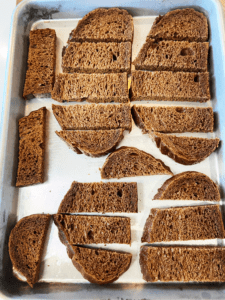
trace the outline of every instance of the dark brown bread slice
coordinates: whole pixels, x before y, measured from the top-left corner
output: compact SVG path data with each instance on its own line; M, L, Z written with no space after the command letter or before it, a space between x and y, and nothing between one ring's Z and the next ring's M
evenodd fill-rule
M18 165L16 187L25 186L44 182L44 163L45 141L46 115L46 107L41 108L32 112L27 116L20 119L19 122L19 135L20 139L19 144L19 160Z
M92 183L81 183L74 181L71 186L61 203L58 210L58 213L67 213L90 212L117 212L138 213L138 204L137 183L133 182L129 183L122 182Z
M63 130L105 130L122 128L131 131L132 127L131 109L129 104L121 104L117 105L111 104L103 105L105 104L88 104L84 105L72 105L68 106L52 105L53 113L60 125Z
M166 133L197 132L213 132L214 120L213 111L211 107L204 108L198 107L192 107L170 106L138 106L134 105L132 108L132 114L134 121L137 126L141 128L143 133L158 132Z
M30 99L34 97L50 97L53 88L55 72L56 46L56 35L55 30L51 29L38 29L30 32L30 38L29 51L27 65L27 69L25 83L23 93L23 97L26 99Z
M122 217L109 217L95 216L77 215L73 215L56 214L54 217L54 223L58 226L59 230L59 236L61 231L63 232L67 240L70 245L79 244L81 245L86 244L91 244L104 243L110 244L114 243L125 244L131 244L131 237L130 218ZM63 242L60 236L61 241Z
M209 43L198 43L194 42L190 43L186 41L161 41L157 42L151 38L149 41L144 44L137 57L133 62L136 70L167 71L199 72L207 72L208 57Z
M189 171L187 172L183 172L176 175L165 181L161 188L158 189L158 193L154 196L153 200L191 200L214 201L220 201L220 195L218 186L207 176L199 172Z
M166 155L178 163L185 165L191 165L199 163L205 159L214 151L215 151L219 144L219 138L212 139L202 138L190 137L180 136L178 137L174 135L158 133L154 133L154 138L157 146L160 150L162 154Z
M89 102L99 103L102 102L119 102L124 103L129 102L127 73L105 74L82 74L78 73L70 74L61 73L56 77L56 81L52 93L52 99L56 100L60 102L83 101L85 100Z
M86 42L82 43L71 43L63 50L62 65L63 72L68 73L76 73L74 72L83 73L115 73L126 72L130 73L131 69L131 42L114 43L116 42L108 43L101 42L97 43L90 43Z
M101 285L111 283L115 281L124 273L129 269L131 262L132 258L132 254L124 252L113 251L109 250L105 250L98 248L88 248L73 246L73 249L75 253L72 259L74 265L79 272L81 272L82 276L90 282Z
M108 156L101 170L101 178L104 179L117 178L137 176L162 175L171 175L172 173L169 167L164 164L161 160L155 158L150 154L133 147L127 147L123 146L116 150Z
M56 131L56 133L62 140L66 142L68 146L78 154L84 154L88 156L94 157L98 157L103 156L113 151L124 137L123 135L124 129L113 129L111 130L91 130L83 131L85 130L79 131L67 131L65 130L60 132Z
M140 100L154 100L177 101L200 102L205 102L210 100L209 81L209 72L200 73L188 72L156 71L152 72L144 71L136 71L132 73L131 86L131 101Z
M161 209L153 208L145 224L141 241L149 243L171 241L199 240L212 239L218 238L223 239L225 235L224 227L222 217L220 210L219 205L210 205L206 206L178 207L165 209Z
M195 246L182 246L160 247L142 246L140 253L140 261L141 271L143 275L143 279L149 282L161 281L162 282L177 281L190 282L188 281L201 282L225 282L225 262L224 258L225 254L225 247Z
M208 25L206 16L204 14L197 11L191 8L187 8L185 9L179 9L169 12L163 16L157 17L154 22L149 34L146 39L154 38L158 40L172 40L181 41L186 40L192 42L192 41L199 42L204 42L208 40Z
M93 42L98 42L102 41L107 42L118 42L133 41L133 19L131 15L125 10L116 8L112 8L108 9L99 8L90 12L82 18L79 22L77 26L71 33L69 38L68 43L73 42L86 42L84 41Z
M25 217L18 222L13 229L10 234L8 248L9 246L9 252L10 258L12 262L13 268L27 279L28 284L32 287L38 281L39 277L39 273L41 260L45 241L51 215L37 214Z

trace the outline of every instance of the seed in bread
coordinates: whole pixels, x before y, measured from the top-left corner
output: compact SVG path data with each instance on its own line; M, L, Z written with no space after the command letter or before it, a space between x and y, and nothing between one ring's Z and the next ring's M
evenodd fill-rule
M209 73L207 72L202 73L186 72L158 71L148 72L150 71L136 71L132 73L131 88L131 101L140 100L154 100L177 101L200 102L205 102L210 100L209 81Z
M61 73L56 77L56 81L51 95L54 100L61 102L68 101L66 102L78 101L76 102L85 101L97 103L104 102L119 102L124 103L129 102L127 73L105 74L85 74L75 73L71 74Z

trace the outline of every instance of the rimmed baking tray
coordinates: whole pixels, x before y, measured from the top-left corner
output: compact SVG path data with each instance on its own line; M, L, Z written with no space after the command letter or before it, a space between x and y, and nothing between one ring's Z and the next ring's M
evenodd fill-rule
M7 67L7 80L3 102L1 124L0 149L0 237L2 242L0 246L0 263L1 289L2 297L11 298L30 298L123 299L175 299L186 298L197 299L202 298L221 299L225 298L224 284L148 284L141 281L138 261L140 242L138 243L144 223L151 207L169 206L169 203L152 203L152 199L158 188L168 177L125 178L119 181L137 181L139 192L139 215L127 214L131 218L132 230L132 247L124 246L123 250L132 252L134 257L131 267L125 276L121 278L119 282L103 287L82 283L82 277L78 280L70 279L70 268L71 262L64 256L65 248L59 241L55 245L57 229L52 225L48 238L48 246L46 246L41 278L44 282L36 284L32 290L24 282L19 282L13 277L7 247L9 233L16 221L26 215L33 213L55 213L62 198L73 180L81 181L100 181L99 169L106 158L93 159L76 155L63 144L54 133L59 127L51 112L51 104L57 102L47 99L36 99L26 102L21 98L25 75L29 32L31 28L44 28L48 27L56 29L58 38L57 45L58 53L66 41L70 30L76 26L77 20L93 9L99 7L106 7L105 3L98 1L77 3L70 1L24 1L15 9L11 31L10 52ZM221 5L218 1L148 1L144 2L126 1L120 1L116 3L109 1L107 7L117 6L125 8L134 16L135 30L133 53L134 58L140 48L155 16L177 8L192 7L207 14L210 25L210 68L212 101L206 104L155 102L142 101L138 104L171 105L184 105L213 106L216 118L214 134L207 134L208 138L217 136L223 141L225 136L223 118L225 107L223 103L225 71L224 62L224 24ZM31 111L45 105L49 109L48 120L46 161L48 172L45 184L24 188L15 188L18 150L18 120ZM187 170L193 170L200 171L208 175L221 186L222 206L224 197L223 191L224 175L224 149L223 142L217 152L213 154L204 162L198 165L185 167L174 163L168 158L162 155L147 136L141 134L139 129L134 126L131 134L127 134L121 145L135 146L152 154L169 165L175 174ZM223 241L210 241L210 243L223 245ZM119 249L117 245L107 245L111 249ZM60 72L60 65L59 60L55 71ZM183 203L176 203L172 205L188 205ZM146 32L142 31L144 23ZM140 280L133 280L137 276ZM61 274L57 273L60 268Z

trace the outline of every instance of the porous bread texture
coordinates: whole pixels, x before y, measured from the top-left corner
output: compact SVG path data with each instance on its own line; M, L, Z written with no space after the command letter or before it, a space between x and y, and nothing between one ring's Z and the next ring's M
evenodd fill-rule
M140 252L140 265L144 280L148 282L155 282L159 281L164 282L174 281L191 282L225 282L225 262L224 264L225 247L195 246L176 246L164 247L142 246Z
M61 73L56 77L56 79L52 93L52 99L61 102L68 101L66 102L78 101L76 102L85 101L97 103L104 102L118 102L125 103L129 102L127 73L105 74L85 74L75 73L71 74Z
M8 248L9 246L9 253L12 264L16 271L23 275L27 280L28 284L32 287L37 282L39 278L39 274L40 266L44 245L49 224L51 216L43 214L36 214L25 217L18 222L12 230L10 234Z
M90 283L101 284L99 285L111 283L115 281L125 272L129 269L131 262L132 258L132 254L124 252L113 251L109 250L105 250L98 248L89 248L83 247L73 246L74 255L72 259L73 264L86 280L87 279Z
M201 108L203 107L194 107L172 106L152 106L132 105L132 114L135 124L140 128L141 128L143 133L159 132L166 133L198 132L213 132L214 120L213 111L211 107Z
M158 189L158 193L154 196L153 200L191 200L214 201L220 201L220 195L218 186L207 176L199 172L189 171L187 172L183 172L173 176L164 182L161 188Z
M219 145L219 138L212 139L192 137L181 136L169 135L171 134L153 133L153 137L155 140L157 147L160 149L161 153L168 156L176 162L185 165L191 165L199 163L208 157Z
M131 15L125 10L116 8L102 9L104 8L99 8L90 12L82 18L79 22L77 26L71 33L69 38L68 43L76 41L77 42L86 42L84 41L93 42L98 42L102 41L107 42L118 42L133 41L133 19Z
M126 147L124 146L119 148L109 155L106 160L101 170L101 178L104 179L117 178L137 176L162 175L169 175L173 174L168 166L167 166L160 160L155 158L151 155L145 152L133 147Z
M192 42L204 42L208 40L208 26L207 19L205 15L191 8L187 8L185 9L180 9L174 10L162 16L157 17L154 22L152 27L146 39L147 41L152 38L159 40L169 40L184 41L184 40Z
M111 104L103 105L105 104L92 104L78 105L62 106L53 104L52 107L53 113L59 124L63 130L105 130L122 128L131 131L132 127L131 109L129 104L117 104L119 105Z
M161 41L157 42L153 39L149 39L142 47L137 57L133 62L136 70L164 71L168 71L199 72L207 72L209 43L205 42L201 43L182 41Z
M124 217L109 217L97 216L75 215L56 214L54 217L54 223L58 226L59 230L59 237L62 230L67 240L70 245L81 244L79 245L90 244L94 244L101 243L110 244L114 243L123 244L131 244L131 235L130 218ZM62 240L61 238L62 243L64 243Z
M113 151L124 137L123 135L124 129L113 129L109 130L95 130L67 131L65 130L60 132L56 131L56 133L63 141L67 143L68 146L78 154L84 154L88 156L94 157L98 157L103 156Z
M24 86L23 95L24 99L30 99L34 97L45 96L50 96L51 92L53 88L55 72L56 46L56 35L55 30L46 28L48 29L37 29L30 32L30 40L27 67L26 77Z
M147 71L133 71L131 79L131 101L140 100L154 100L177 101L200 102L206 102L210 100L209 81L209 73L207 72L202 73L186 72L158 71L149 72Z
M210 239L217 239L215 238L223 239L225 235L224 227L222 217L220 210L219 205L210 205L206 206L179 207L164 209L153 208L145 224L141 241L149 243L171 241L201 240Z
M112 182L102 183L104 182L96 183L98 182L90 183L82 183L74 181L71 186L69 190L66 194L59 207L58 213L66 213L91 212L100 212L104 213L109 212L115 212L138 213L138 204L137 183L133 182L128 183L122 182Z
M62 68L63 72L68 73L108 73L117 73L126 72L130 73L131 69L131 42L114 43L116 42L107 43L103 42L95 43L90 43L86 42L80 43L76 42L72 43L72 41L63 51L62 64Z
M45 141L46 117L46 106L32 112L27 116L20 119L19 122L19 160L18 164L16 185L17 187L30 185L44 182L44 163Z

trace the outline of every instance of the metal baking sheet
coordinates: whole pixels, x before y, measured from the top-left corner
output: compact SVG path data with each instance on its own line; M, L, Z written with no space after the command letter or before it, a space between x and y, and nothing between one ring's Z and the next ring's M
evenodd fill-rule
M208 297L215 299L225 299L224 286L215 284L165 284L161 283L147 284L142 278L138 261L143 227L152 207L165 207L187 205L201 205L208 202L197 201L151 201L158 189L169 176L155 176L124 178L110 181L136 181L138 185L139 206L138 214L106 214L127 216L131 218L132 240L131 247L127 245L97 245L104 248L128 251L133 255L131 267L113 284L107 287L100 287L89 284L73 266L66 253L66 247L58 240L58 231L55 225L51 224L41 266L40 284L35 285L34 290L30 290L25 283L18 282L13 276L7 250L8 236L16 221L27 215L35 213L56 213L61 200L69 188L73 180L84 182L101 181L99 170L107 157L91 158L84 155L78 155L68 148L66 144L61 141L55 133L60 127L53 115L51 109L52 103L59 104L55 101L50 99L35 99L26 102L21 97L25 75L27 54L27 42L30 29L43 28L52 28L56 30L57 38L57 57L56 74L61 71L61 54L62 46L66 44L70 31L77 26L78 18L95 8L106 6L100 2L76 4L70 2L50 1L41 2L35 1L24 1L15 12L11 35L11 51L8 63L8 77L3 104L1 125L0 180L1 203L0 210L0 238L5 242L1 246L0 251L2 267L2 294L9 298L13 296L25 298L42 298L41 293L45 295L50 292L50 297L57 298L55 293L59 292L62 298L70 295L71 291L78 289L77 298L81 299L85 298L89 299L110 296L111 299L127 296L131 299L148 297L151 290L151 299L169 299L173 290L173 299L179 299L180 295L184 298L192 294L193 298ZM223 102L224 87L222 84L225 76L224 59L224 27L221 8L217 1L154 1L135 3L127 3L120 1L117 6L126 8L134 17L134 26L133 59L135 58L143 43L156 16L178 7L194 7L206 14L210 22L210 69L212 101L202 104L182 102L144 101L130 103L145 105L163 105L212 106L215 112L216 124L214 133L202 134L185 134L190 136L213 137L217 136L223 141L224 127L222 117L225 110ZM44 184L21 188L15 188L18 150L18 130L17 126L19 118L45 105L48 109L47 122L46 179ZM140 129L134 125L131 133L126 132L120 146L133 146L145 151L162 160L169 166L174 174L190 170L203 172L220 185L222 198L221 206L224 200L223 188L224 180L224 148L222 142L219 149L203 162L193 166L184 166L176 163L160 152L148 136L142 134ZM224 240L209 240L207 241L198 241L197 244L224 245ZM194 242L182 242L178 244L194 244ZM107 3L108 7L115 6L115 3Z

